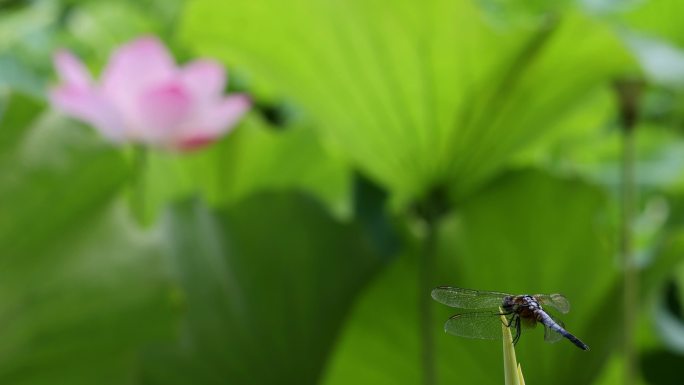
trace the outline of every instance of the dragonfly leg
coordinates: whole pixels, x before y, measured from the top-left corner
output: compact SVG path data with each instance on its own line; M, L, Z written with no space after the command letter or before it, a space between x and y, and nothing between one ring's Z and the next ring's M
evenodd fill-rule
M515 336L513 339L513 344L516 345L520 338L521 334L521 326L520 317L514 317L516 316L512 317L515 319L515 323L514 328L515 326L516 332Z

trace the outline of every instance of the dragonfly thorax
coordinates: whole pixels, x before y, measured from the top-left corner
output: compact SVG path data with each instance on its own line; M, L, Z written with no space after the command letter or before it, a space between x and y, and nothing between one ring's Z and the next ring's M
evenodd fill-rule
M522 313L535 313L539 310L542 310L542 308L538 301L531 295L519 295L517 296L507 296L503 298L502 308L505 312L521 314Z

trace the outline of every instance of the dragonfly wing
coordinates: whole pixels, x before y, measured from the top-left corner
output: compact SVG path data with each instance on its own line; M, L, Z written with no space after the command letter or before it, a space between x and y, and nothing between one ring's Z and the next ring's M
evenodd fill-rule
M502 306L503 298L510 294L496 292L472 290L453 287L442 286L432 290L432 298L439 302L448 306L465 309L472 309L495 308Z
M498 339L502 338L502 321L499 313L493 311L491 312L480 312L456 314L449 319L445 324L445 331L454 335L468 338L483 339Z
M546 342L553 343L560 341L563 337L561 334L556 331L553 330L547 326L545 326L544 339Z
M553 308L564 314L568 313L570 309L570 304L566 297L560 294L555 294L545 295L542 294L538 295L534 295L535 299L543 306L548 306Z
M544 324L545 330L544 339L546 342L553 343L560 341L563 337L564 336L557 331L552 329L548 326ZM566 327L565 326L563 322L550 315L548 316L562 328Z

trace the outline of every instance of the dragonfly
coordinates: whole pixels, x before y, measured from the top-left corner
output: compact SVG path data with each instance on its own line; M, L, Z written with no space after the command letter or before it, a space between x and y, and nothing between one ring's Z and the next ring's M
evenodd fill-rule
M548 314L545 307L554 309L564 314L569 313L570 305L565 296L558 294L515 295L498 292L474 290L445 286L441 286L432 290L432 298L441 303L451 307L478 311L456 314L447 320L444 327L446 332L457 336L480 339L494 339L501 338L501 324L513 329L515 333L513 340L515 345L520 339L522 326L533 327L538 323L542 324L545 329L544 340L553 343L565 338L582 350L589 350L589 346L566 330L563 322ZM505 316L506 322L502 321L501 316Z

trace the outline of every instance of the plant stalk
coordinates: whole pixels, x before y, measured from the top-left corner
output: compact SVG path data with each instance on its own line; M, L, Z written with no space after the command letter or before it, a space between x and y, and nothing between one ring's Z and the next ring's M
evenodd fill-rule
M434 189L414 206L415 213L423 228L419 257L418 297L420 314L421 359L422 367L422 385L436 385L436 378L435 349L433 331L434 324L433 320L431 291L435 283L434 280L436 260L438 231L441 219L449 212L450 208L448 197L446 190L443 186L439 186Z
M135 218L140 225L144 225L146 216L146 185L145 181L148 157L147 148L141 145L136 145L133 149L133 176L131 182L131 209Z
M624 332L625 378L624 385L630 385L634 383L638 375L637 363L638 359L635 347L634 335L638 310L638 275L636 263L634 259L633 236L633 211L635 200L635 192L634 147L634 130L626 129L623 134L622 184L622 212L621 235L621 250L624 279L623 296L624 319L625 325Z
M432 302L430 294L433 284L434 271L437 234L437 221L433 218L425 218L426 230L422 242L422 248L420 258L419 296L421 343L421 356L423 380L423 385L434 385L436 382L436 378L434 354L434 339L432 327L433 325Z
M505 385L525 385L520 365L517 361L513 339L510 331L510 327L506 326L508 321L504 315L501 316L503 339L503 353L504 367ZM499 312L503 313L502 308Z
M638 108L640 95L643 87L643 82L636 80L624 80L616 83L615 87L618 98L622 128L621 207L622 214L620 230L620 249L623 271L623 308L624 330L623 342L624 358L624 385L631 385L635 383L639 375L638 366L638 358L634 337L639 307L638 294L639 288L638 267L634 257L633 224L637 189L635 175L635 130L638 118Z

